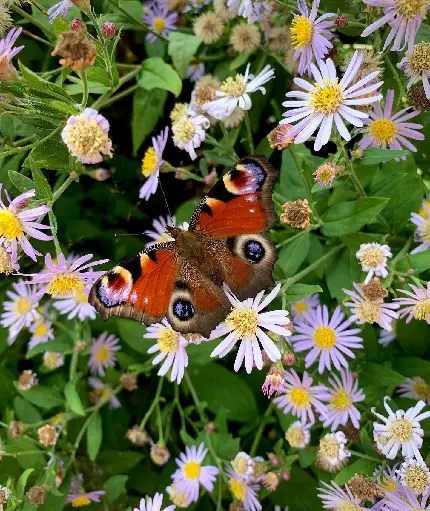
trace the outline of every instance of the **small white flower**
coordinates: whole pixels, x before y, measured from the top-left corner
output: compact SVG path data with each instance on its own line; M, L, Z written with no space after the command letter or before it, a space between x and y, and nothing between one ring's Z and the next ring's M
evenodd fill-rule
M72 319L76 317L82 322L86 319L96 319L96 311L92 305L88 301L88 295L89 291L86 287L83 291L76 291L70 296L60 296L54 297L53 307L58 310L60 314L67 315L67 319Z
M367 284L374 275L386 278L385 277L389 274L386 268L388 258L391 258L392 256L389 246L373 242L374 243L361 244L359 251L355 254L360 263L363 271L368 273L364 282Z
M142 498L140 502L139 508L134 508L134 511L160 511L163 503L163 495L156 492L153 498L148 498L145 503L145 499ZM166 507L163 511L174 511L176 506L171 505Z
M186 116L175 122L172 126L173 139L174 145L188 152L192 160L196 159L197 155L195 149L201 146L201 144L205 139L206 135L206 131L210 126L210 122L204 115L198 115L196 116Z
M34 321L29 328L29 330L32 334L31 338L28 344L28 350L39 344L44 343L54 338L54 335L51 321L42 317L40 317Z
M344 433L338 430L337 432L326 434L320 441L317 453L317 465L327 471L337 471L345 465L347 459L351 454L345 448L347 441Z
M393 320L391 323L391 331L387 331L383 329L381 329L379 333L378 344L379 344L384 347L384 348L388 346L396 339L397 335L397 320Z
M311 424L305 424L300 421L295 421L289 427L285 434L285 438L289 444L293 448L302 448L306 447L309 443L311 438L310 432L310 428Z
M281 359L281 353L272 339L266 334L264 329L288 338L292 333L284 326L290 323L287 311L280 310L261 313L261 311L275 299L282 285L278 284L267 297L263 299L264 291L259 292L255 298L249 298L243 301L238 300L233 294L226 292L233 309L224 322L217 326L210 336L214 339L228 333L228 335L212 353L210 357L223 357L229 353L239 340L240 343L233 370L238 371L245 359L246 372L250 373L254 365L261 370L263 366L263 360L259 342L271 361L275 362Z
M404 487L408 488L416 494L418 495L426 493L430 485L430 472L427 466L424 462L413 459L407 459L396 472L399 474L401 483Z
M416 243L417 242L421 244L410 252L414 254L430 249L430 204L428 200L424 200L421 209L419 213L412 212L410 220L417 228L414 235Z
M254 466L255 464L254 460L251 456L244 452L239 452L231 462L232 467L235 473L239 476L246 480L249 480L253 474L254 470Z

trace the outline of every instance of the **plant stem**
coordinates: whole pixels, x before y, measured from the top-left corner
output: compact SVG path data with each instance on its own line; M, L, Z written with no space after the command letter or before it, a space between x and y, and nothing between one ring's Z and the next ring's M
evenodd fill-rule
M131 86L130 87L106 100L103 105L103 107L105 107L109 106L117 101L118 101L131 94L140 87L136 84Z
M390 69L397 83L399 90L399 94L397 100L397 106L399 105L402 97L407 95L402 82L395 67L392 63L389 56L385 57L385 61Z
M223 122L221 120L219 124L228 148L230 155L233 159L238 160L239 158L236 153L230 139L229 135L225 126Z
M85 67L81 72L80 75L83 86L83 95L80 109L83 111L87 105L89 93L88 86L87 75L87 71Z
M157 405L159 401L163 384L164 380L164 377L160 377L155 395L153 401L150 407L143 418L139 426L143 429L153 412Z
M141 71L141 66L140 66L132 71L123 76L119 81L118 85L112 89L108 90L104 93L92 104L92 108L99 110L105 106L105 102L107 102L116 91L122 87L125 83L133 78L138 75Z
M156 412L157 422L159 437L159 443L164 443L163 436L163 431L161 417L161 410L159 405L159 401L157 401Z
M267 418L270 416L275 406L275 402L271 401L264 414L260 421L259 427L256 434L250 450L250 457L254 457L257 451L263 432L266 425Z
M187 371L185 371L184 377L193 399L198 413L201 420L203 424L206 424L207 420L197 394L195 388Z
M277 250L278 249L290 243L296 239L302 236L311 230L311 228L309 225L307 228L302 230L289 238L286 239L276 245Z
M245 124L246 126L248 139L250 154L254 154L255 152L254 144L253 139L251 128L250 120L248 111L245 111Z
M53 30L49 27L44 25L36 19L36 18L19 7L15 5L11 5L11 10L18 14L28 21L30 22L37 27L49 37L54 38L55 38L55 34Z
M30 150L44 143L55 136L61 131L63 126L61 125L56 128L48 135L32 144L26 145L28 146L15 147L1 153L0 154L0 159L13 154L16 154L23 151Z
M22 33L46 45L52 47L55 45L45 39L42 38L38 36L27 30L23 29Z
M373 461L379 464L384 460L380 459L364 454L354 451L353 451L348 448L348 450L351 454L351 455L364 459L371 461Z
M58 199L65 191L69 186L71 183L75 181L75 178L70 176L69 176L63 184L54 192L53 197L52 203L55 203Z

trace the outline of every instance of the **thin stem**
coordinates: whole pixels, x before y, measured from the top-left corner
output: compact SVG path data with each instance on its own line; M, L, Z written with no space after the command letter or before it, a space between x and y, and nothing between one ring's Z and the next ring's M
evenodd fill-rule
M250 120L248 111L245 111L245 122L247 133L249 146L250 154L254 154L255 152L254 144L253 139L251 128Z
M207 421L207 419L205 415L199 399L197 393L189 375L187 371L185 371L184 377L193 399L198 413L201 421L204 425Z
M272 400L267 408L261 420L256 434L250 450L250 457L254 457L257 451L263 432L267 422L267 419L271 414L275 406L275 404Z
M103 105L103 107L107 107L116 102L131 94L140 87L137 85L132 85L130 87L106 100Z
M223 122L221 120L219 124L228 148L230 155L233 159L238 160L239 158L236 153L232 144L227 130Z
M73 352L71 359L69 371L69 381L73 382L75 380L79 355L79 350L75 349Z
M164 377L160 377L155 395L153 401L150 407L143 418L140 424L140 428L144 428L146 424L153 412L157 405L160 398L161 393L164 380Z
M311 228L309 225L307 228L302 230L296 234L284 240L275 246L278 249L290 243L296 239L302 236L311 230Z
M42 38L38 36L27 30L23 29L22 33L46 45L52 47L55 45L45 39Z
M385 57L385 61L390 69L397 83L399 90L399 95L397 99L397 106L399 105L402 97L407 95L402 82L400 78L396 68L395 67L392 63L389 56L388 55L386 59Z
M348 447L348 451L352 454L351 455L364 459L371 461L373 461L379 464L382 462L382 459L380 459L370 456L364 454L351 450Z
M114 88L108 90L104 93L92 104L92 108L99 110L104 107L106 102L111 98L112 94L122 87L125 83L133 78L138 75L141 71L141 65L139 67L128 73L122 77L119 81L118 85Z
M30 14L29 14L25 11L19 7L15 5L11 5L11 10L12 10L37 27L49 37L55 38L55 34L54 32L49 26L45 26Z
M53 239L56 251L57 258L59 257L62 252L61 249L57 236L57 224L54 213L53 214L52 209L50 209L48 213L49 221L50 224L52 229L51 232Z
M55 203L58 199L65 191L70 185L71 183L75 181L75 177L73 177L69 176L63 184L54 192L53 197L52 203Z
M87 73L87 69L85 68L81 71L80 75L83 86L83 95L80 109L83 111L87 105L89 94L88 86Z
M1 153L0 154L0 159L13 154L16 154L23 151L30 150L36 147L41 145L56 135L61 131L63 126L61 125L60 125L48 135L32 144L26 145L28 146L23 146L10 149Z
M164 443L163 436L163 431L161 417L161 411L159 403L159 401L157 401L156 412L157 423L158 429L159 439L159 443Z

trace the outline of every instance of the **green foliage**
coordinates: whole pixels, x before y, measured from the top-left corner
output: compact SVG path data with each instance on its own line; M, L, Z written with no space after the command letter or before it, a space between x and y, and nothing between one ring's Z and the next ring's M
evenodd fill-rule
M182 82L177 72L170 65L165 63L160 57L153 57L145 60L142 64L142 72L138 81L139 86L147 90L152 90L157 88L172 92L176 97L180 94L182 87Z

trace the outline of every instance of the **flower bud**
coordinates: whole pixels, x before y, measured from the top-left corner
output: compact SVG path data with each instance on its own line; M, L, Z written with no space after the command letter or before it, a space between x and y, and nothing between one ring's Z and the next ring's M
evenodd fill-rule
M102 23L102 31L103 35L106 39L110 39L114 37L116 34L116 28L115 24L109 21Z
M335 20L335 24L339 27L342 27L347 25L348 23L347 17L345 15L341 15Z
M70 23L70 28L73 32L74 31L84 30L86 27L85 23L82 20L82 19L75 17L77 18L73 18Z

